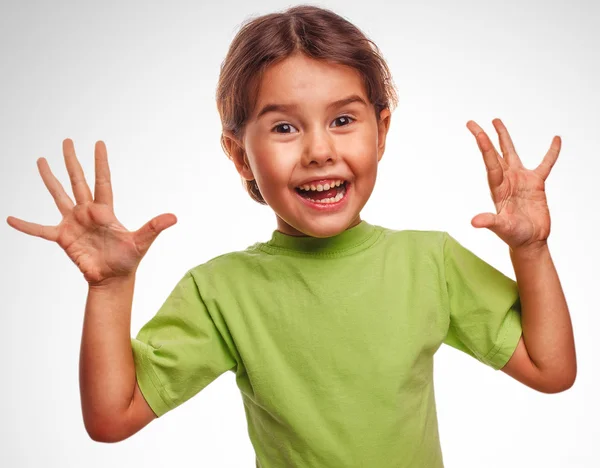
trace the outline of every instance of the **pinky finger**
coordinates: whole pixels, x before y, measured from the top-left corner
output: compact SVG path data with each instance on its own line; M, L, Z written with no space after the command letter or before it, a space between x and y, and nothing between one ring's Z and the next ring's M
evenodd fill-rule
M45 226L38 224L25 221L15 217L9 216L6 221L10 226L19 231L32 236L38 237L55 242L58 238L58 229L53 226Z
M551 170L558 158L560 152L561 146L561 140L560 136L555 136L552 141L551 146L542 161L534 171L536 173L544 180L546 180Z

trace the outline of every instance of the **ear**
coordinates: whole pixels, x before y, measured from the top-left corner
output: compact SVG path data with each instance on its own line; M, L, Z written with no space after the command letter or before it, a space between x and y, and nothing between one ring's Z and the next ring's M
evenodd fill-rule
M246 180L252 180L255 178L253 175L246 152L244 149L243 144L231 131L223 130L222 133L222 139L226 149L229 159L231 159L241 177Z
M380 113L378 124L378 162L381 160L385 150L385 146L386 140L387 135L391 121L391 113L389 109L385 107Z

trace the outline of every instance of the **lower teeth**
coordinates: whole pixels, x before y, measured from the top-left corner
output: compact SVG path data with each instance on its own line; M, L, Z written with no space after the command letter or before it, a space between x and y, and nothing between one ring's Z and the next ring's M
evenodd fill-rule
M315 200L308 198L311 201L315 203L326 204L336 203L344 197L346 192L346 188L344 187L342 191L336 195L336 197L327 198L319 200Z

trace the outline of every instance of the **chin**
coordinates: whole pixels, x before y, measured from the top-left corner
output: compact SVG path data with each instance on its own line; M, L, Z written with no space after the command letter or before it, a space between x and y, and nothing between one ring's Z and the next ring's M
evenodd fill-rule
M293 229L306 236L321 238L325 238L334 236L343 232L349 228L356 218L354 215L350 220L343 216L330 216L332 217L310 220L304 219L299 222L295 222L293 226L291 223L285 223L289 226L287 229ZM296 235L300 235L297 232Z

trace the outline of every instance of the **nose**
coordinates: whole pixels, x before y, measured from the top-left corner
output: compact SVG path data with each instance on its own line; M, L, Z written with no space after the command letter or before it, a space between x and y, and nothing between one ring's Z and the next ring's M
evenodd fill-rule
M329 163L333 163L337 160L337 156L333 139L331 135L324 129L316 129L306 134L305 143L302 160L303 165L308 166L315 164L319 166Z

